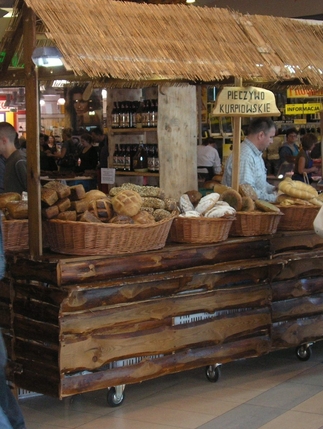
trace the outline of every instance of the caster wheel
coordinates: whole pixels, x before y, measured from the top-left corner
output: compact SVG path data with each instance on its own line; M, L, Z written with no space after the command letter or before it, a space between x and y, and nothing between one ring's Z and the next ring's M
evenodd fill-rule
M125 396L124 392L121 393L121 395L117 395L116 391L117 390L113 387L109 389L107 395L107 401L109 406L111 407L115 407L119 406L123 403Z
M205 368L205 374L207 379L211 382L216 382L219 380L220 376L220 366L218 365L210 365Z
M296 355L300 361L305 361L309 360L312 354L312 350L310 346L303 345L296 348Z

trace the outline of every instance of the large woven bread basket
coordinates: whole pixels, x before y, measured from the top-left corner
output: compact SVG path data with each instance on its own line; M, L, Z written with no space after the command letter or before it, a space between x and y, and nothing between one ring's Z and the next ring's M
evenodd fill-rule
M91 255L105 255L131 253L146 251L163 248L165 244L174 216L173 215L163 220L152 224L125 224L93 223L53 219L46 222L46 234L49 247L52 251L59 253L84 256Z
M233 222L229 234L231 236L253 236L266 235L276 233L278 225L280 221L283 216L283 213L273 212L263 212L255 211L253 212L236 212L236 218Z
M170 232L170 240L174 242L185 243L214 243L223 241L227 239L234 217L224 218L226 217L216 218L210 218L202 217L198 218L182 217L179 216L174 219Z
M2 227L4 247L4 251L20 251L27 250L29 247L28 219L23 219L21 220L2 220Z
M278 225L278 230L285 231L313 230L313 223L316 216L320 208L319 206L309 205L305 205L283 206L279 205L280 210L284 213L284 215Z

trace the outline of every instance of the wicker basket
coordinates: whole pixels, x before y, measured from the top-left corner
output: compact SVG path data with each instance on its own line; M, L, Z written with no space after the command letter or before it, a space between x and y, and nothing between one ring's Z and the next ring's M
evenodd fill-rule
M232 224L231 229L229 233L230 236L253 236L273 234L277 231L278 224L283 216L283 213L267 212L260 212L257 211L253 212L236 212L236 220Z
M2 226L4 245L4 251L20 251L25 250L29 248L28 218L21 220L2 220Z
M227 239L234 217L226 218L200 218L176 217L173 222L170 232L170 238L172 242L187 243L214 243L223 241Z
M69 221L54 219L47 221L46 230L46 234L49 247L52 251L59 253L84 256L91 255L104 255L132 253L164 248L174 216L171 216L163 220L152 224L123 224L93 223Z
M313 223L316 216L320 208L320 207L312 205L295 205L293 206L278 206L284 215L280 222L278 226L278 230L287 231L313 230Z

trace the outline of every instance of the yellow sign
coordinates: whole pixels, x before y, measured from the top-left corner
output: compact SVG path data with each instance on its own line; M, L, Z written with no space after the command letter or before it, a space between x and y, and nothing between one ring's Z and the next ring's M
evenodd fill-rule
M290 89L287 89L287 98L310 98L310 97L314 98L319 97L323 97L323 89L305 89L307 88L292 89L288 88Z
M274 94L270 91L262 88L253 87L249 86L250 87L224 87L216 99L216 104L212 114L219 116L230 116L228 117L237 116L243 117L258 116L280 116L280 112L276 106Z
M285 114L288 115L299 115L314 114L319 112L323 108L322 107L321 103L306 103L304 104L286 104L285 107Z

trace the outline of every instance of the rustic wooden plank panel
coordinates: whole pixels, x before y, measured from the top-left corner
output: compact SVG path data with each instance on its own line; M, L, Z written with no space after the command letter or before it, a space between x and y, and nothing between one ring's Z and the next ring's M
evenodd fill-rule
M90 335L92 331L107 329L112 333L119 332L130 332L138 329L138 323L148 321L152 321L156 320L159 324L172 317L204 312L211 314L216 311L234 309L262 307L270 305L270 289L268 285L245 285L247 286L222 289L209 292L202 292L191 295L184 295L173 297L164 297L150 301L139 302L124 304L121 309L119 305L95 308L91 308L85 312L80 312L61 315L61 334L65 335L69 333L77 334Z
M43 301L38 301L34 299L29 299L29 296L26 300L26 296L21 296L19 293L15 298L13 306L13 310L15 314L15 316L19 315L23 317L30 318L32 315L32 319L35 320L45 322L51 324L57 324L59 312L59 307L49 304Z
M316 234L312 231L289 231L283 232L279 231L271 237L271 250L273 254L277 254L288 251L300 251L308 249L323 249L323 239Z
M222 343L239 334L244 336L269 328L271 320L269 308L228 315L219 319L210 319L194 324L167 326L154 330L127 334L111 335L109 330L103 330L88 337L84 336L65 335L61 337L61 352L59 365L63 373L77 371L82 369L93 370L112 361L137 356L166 354L185 349L195 348L203 345Z
M223 287L246 284L259 284L268 280L268 262L263 260L256 261L252 260L227 264L218 264L211 266L189 268L185 270L179 270L166 273L162 273L148 274L143 276L127 277L124 279L116 279L100 283L69 286L70 295L62 305L62 312L78 311L90 308L141 300L150 299L156 297L173 295L184 291L193 293L196 289L205 291Z
M11 324L11 312L9 304L7 304L0 302L0 327L3 328L10 328Z
M8 278L2 278L4 279L0 280L0 302L9 302L10 300L10 279Z
M60 398L60 382L58 377L51 377L47 374L39 374L34 372L34 370L25 369L21 374L15 374L14 379L10 381L15 383L16 386L29 391Z
M316 251L314 252L309 252L301 253L301 252L286 254L283 255L286 261L283 269L273 277L271 279L272 282L280 281L284 280L304 278L317 277L323 277L323 251ZM280 261L282 257L280 254Z
M278 282L271 283L272 295L272 300L276 301L305 296L312 295L323 292L323 277L315 277L313 278L306 278L286 280Z
M317 314L323 314L323 293L315 295L290 299L282 301L279 301L272 303L272 316L273 322L311 316Z
M62 301L69 293L63 289L56 287L52 284L40 282L37 283L26 280L25 282L14 282L14 290L17 298L22 299L34 300L42 302L46 305L48 304L55 305L59 307Z
M182 246L171 244L160 250L138 254L128 255L121 255L112 257L82 260L64 260L59 263L58 268L60 272L61 284L78 283L88 282L94 279L98 281L120 277L120 273L125 276L172 270L203 265L209 265L243 259L267 258L269 253L269 239L260 238L256 238L245 239L242 247L242 239L232 239L222 243L217 243L205 245L189 245Z
M94 372L90 374L80 375L76 375L72 377L64 377L61 382L61 396L68 396L82 392L86 392L124 384L131 384L173 373L179 372L217 363L225 363L242 358L259 356L268 353L271 343L268 336L263 335L258 337L235 341L230 343L187 350L155 359L141 361L139 364L101 371Z
M272 324L272 330L271 334L272 338L272 349L295 347L303 343L320 340L322 339L323 325L323 315L315 315L317 316L306 317L290 321L280 322L276 322Z
M33 319L18 315L15 316L13 323L13 327L16 337L24 338L30 340L39 341L45 343L53 343L58 345L59 341L59 329L58 325L56 325L40 321L34 320Z
M48 342L39 342L18 338L15 339L14 349L17 363L24 367L28 366L33 367L35 371L40 372L47 372L58 373L58 359L59 349L58 345Z
M57 276L56 263L46 262L43 258L39 261L31 260L18 255L14 255L10 260L10 273L12 277L33 280L37 279L38 281L56 284L57 280ZM57 262L57 256L56 259Z

